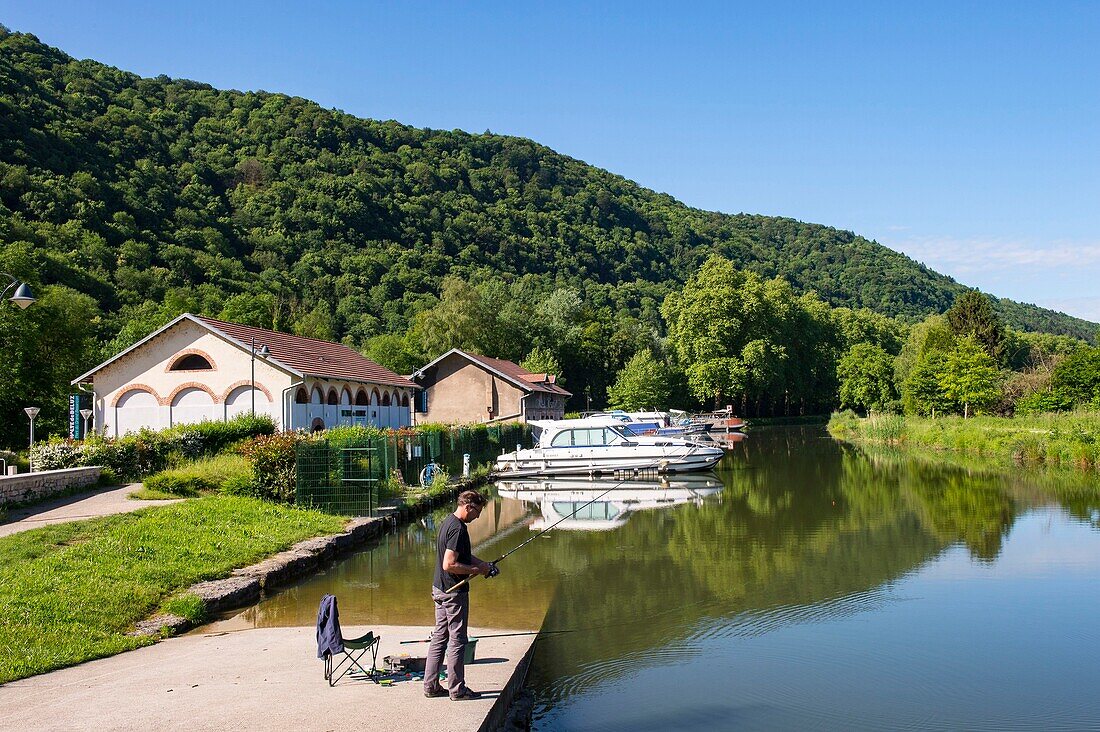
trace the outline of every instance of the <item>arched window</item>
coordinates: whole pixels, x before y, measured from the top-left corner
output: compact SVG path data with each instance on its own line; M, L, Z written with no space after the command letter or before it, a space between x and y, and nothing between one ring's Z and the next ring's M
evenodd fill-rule
M171 371L213 370L213 368L209 361L204 356L197 354L187 354L176 361L170 368Z
M391 405L391 397L389 391L383 393L382 398L382 406L387 406L387 407Z
M409 398L408 394L402 394L401 401L401 406L406 408L410 406Z
M308 393L304 387L299 387L296 393L295 398L295 403L302 404L307 404L309 401L309 397Z
M379 393L377 389L373 389L371 397L371 404L376 405L380 404L380 397Z
M363 406L368 405L369 401L366 391L361 387L357 392L355 399L355 405L359 406Z
M339 405L339 398L337 393L335 389L330 389L327 398L327 404L332 405Z

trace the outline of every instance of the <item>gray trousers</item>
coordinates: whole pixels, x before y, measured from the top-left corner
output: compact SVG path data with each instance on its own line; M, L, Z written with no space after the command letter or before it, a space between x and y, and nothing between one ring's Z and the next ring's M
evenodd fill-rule
M464 661L469 613L469 592L446 593L433 586L432 595L435 606L436 625L431 638L426 661L424 680L425 691L432 692L440 688L438 676L446 654L449 694L453 696L461 694L466 691L464 672Z

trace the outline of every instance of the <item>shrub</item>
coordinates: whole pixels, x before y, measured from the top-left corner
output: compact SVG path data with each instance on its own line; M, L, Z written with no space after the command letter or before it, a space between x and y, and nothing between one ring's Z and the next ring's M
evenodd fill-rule
M34 470L55 470L76 467L81 464L79 460L79 454L73 442L58 440L49 440L51 441L35 443L29 450L30 462Z
M254 437L239 446L238 451L252 462L254 495L258 497L290 503L294 500L295 488L296 444L309 438L301 433L279 433Z

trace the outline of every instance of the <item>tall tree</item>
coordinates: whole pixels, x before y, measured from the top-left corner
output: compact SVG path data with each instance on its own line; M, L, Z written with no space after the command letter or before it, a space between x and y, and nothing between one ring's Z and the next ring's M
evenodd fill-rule
M849 349L837 365L837 374L840 385L840 406L866 411L884 409L897 399L897 391L893 382L894 370L893 358L880 346L870 343L858 343Z
M988 297L978 291L970 290L959 295L946 314L948 325L956 336L972 336L998 365L1006 365L1006 330L1000 319L996 314Z
M668 367L657 361L652 352L647 349L636 353L618 374L614 384L608 388L608 403L612 408L632 411L668 408L671 394L671 387Z
M562 377L560 364L552 352L547 348L537 347L532 350L519 365L532 373L546 373ZM564 383L565 378L558 378L560 382Z

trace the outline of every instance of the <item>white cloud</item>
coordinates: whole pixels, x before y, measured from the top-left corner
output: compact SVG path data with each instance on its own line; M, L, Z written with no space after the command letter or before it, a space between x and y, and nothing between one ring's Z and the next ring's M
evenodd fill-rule
M979 272L987 272L992 269L1009 270L1100 268L1100 242L1080 243L1057 241L1044 245L1031 244L1019 241L988 239L963 239L947 237L914 237L893 242L894 248L938 271L946 270L958 275Z
M1094 322L1100 322L1100 297L1072 297L1068 298L1044 299L1034 303L1040 306L1065 313Z

